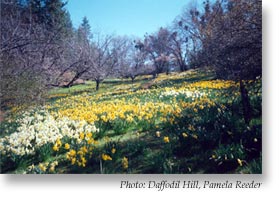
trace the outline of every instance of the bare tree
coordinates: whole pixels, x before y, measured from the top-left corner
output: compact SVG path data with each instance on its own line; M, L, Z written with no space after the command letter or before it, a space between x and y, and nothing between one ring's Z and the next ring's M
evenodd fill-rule
M5 106L7 102L12 103L22 103L27 100L30 101L40 100L47 81L50 80L50 70L56 66L59 58L59 52L61 49L61 40L66 34L66 29L71 27L66 27L65 23L62 23L62 20L68 20L64 8L64 4L57 0L51 2L56 4L45 3L34 5L35 0L29 1L26 4L16 0L12 0L8 1L1 1L1 44L0 49L1 63L0 61L1 69L1 106ZM52 6L56 6L55 11L48 9ZM36 12L36 9L41 9L45 12ZM56 18L55 23L54 18Z
M247 1L243 0L237 0L217 1L213 3L208 0L204 3L202 12L197 11L197 9L192 9L189 11L191 18L187 24L190 24L190 30L187 25L188 32L195 31L193 35L197 35L197 40L200 44L190 60L192 64L203 66L211 66L215 70L217 78L232 79L240 82L240 92L241 96L244 119L247 124L250 121L252 116L249 98L245 85L244 80L250 79L254 79L261 76L262 66L262 57L261 53L262 45L261 1L255 0L251 0ZM187 20L182 20L181 25L183 28L185 21Z
M145 37L144 44L144 49L146 52L149 58L152 62L155 68L155 72L153 74L154 78L156 75L160 73L165 72L168 74L170 70L169 63L169 57L171 53L170 48L170 32L165 28L160 28L158 32L157 32L152 35L148 35Z
M119 65L119 76L122 77L127 78L131 78L132 82L133 83L136 77L143 74L145 71L145 66L146 54L143 48L143 45L139 39L134 38L125 38L126 42L126 43L123 47L122 53L118 56L120 58Z
M89 55L89 68L84 76L84 78L89 79L93 79L96 83L96 89L98 92L100 84L103 80L109 76L113 75L114 69L116 68L118 61L118 53L121 48L121 43L117 42L117 40L111 35L105 35L105 36L100 33L96 33L94 37L93 41L91 44L91 49Z

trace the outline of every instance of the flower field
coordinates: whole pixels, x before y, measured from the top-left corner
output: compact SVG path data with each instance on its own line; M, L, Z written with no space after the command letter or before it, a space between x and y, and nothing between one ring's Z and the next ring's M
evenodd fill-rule
M235 81L214 80L214 74L205 72L201 70L191 70L183 73L160 74L156 79L140 76L133 84L129 80L113 79L104 81L98 92L94 91L94 84L90 82L67 89L61 88L51 90L48 98L43 106L16 107L12 108L7 118L1 124L0 129L1 173L36 173L40 174L51 173L261 173L262 131L261 114L262 105L261 80L253 81L245 81L250 101L252 118L248 125L244 122L239 83Z

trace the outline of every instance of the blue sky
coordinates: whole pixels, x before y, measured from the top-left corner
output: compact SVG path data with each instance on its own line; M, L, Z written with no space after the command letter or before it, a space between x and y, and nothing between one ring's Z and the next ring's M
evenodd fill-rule
M83 17L86 16L89 20L93 33L94 30L101 31L105 33L114 33L118 35L133 35L139 37L143 37L146 32L149 33L155 32L160 27L170 25L176 16L180 14L182 10L191 0L68 0L68 3L66 7L70 13L73 24L76 28L80 24Z

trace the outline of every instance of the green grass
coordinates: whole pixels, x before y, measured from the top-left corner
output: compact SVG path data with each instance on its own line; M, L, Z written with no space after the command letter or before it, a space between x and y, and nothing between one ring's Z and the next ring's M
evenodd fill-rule
M54 96L57 94L66 94L62 96L67 96L80 94L85 92L89 92L92 94L109 92L113 91L118 88L123 86L128 85L128 87L123 89L130 90L130 86L134 86L137 88L134 90L141 89L144 84L149 83L153 84L154 88L163 87L167 87L180 86L184 82L188 82L190 83L198 81L215 79L215 74L211 71L202 70L198 72L191 70L188 74L178 79L172 79L168 77L177 75L175 73L171 73L167 76L165 73L159 74L159 77L162 76L167 78L167 80L163 80L157 83L153 82L152 76L148 75L140 76L135 79L133 84L130 78L120 79L116 78L106 79L100 84L100 88L98 92L96 90L96 83L93 81L86 81L85 84L74 85L68 88L61 88L63 87L54 88L48 92L50 96Z

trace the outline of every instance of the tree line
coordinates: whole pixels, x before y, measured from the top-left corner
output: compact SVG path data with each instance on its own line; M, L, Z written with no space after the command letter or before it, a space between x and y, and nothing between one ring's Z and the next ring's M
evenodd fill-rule
M208 67L214 70L217 78L236 80L240 82L242 99L246 107L249 108L249 100L243 80L261 77L262 22L261 1L257 0L217 0L213 2L208 0L204 1L202 5L190 4L175 18L172 25L160 28L155 32L148 33L142 38L104 34L96 29L90 27L88 19L84 17L79 26L74 28L71 21L69 13L65 7L66 3L61 0L1 0L1 45L0 49L1 81L1 109L11 103L22 103L40 100L48 89L54 86L70 87L79 79L95 81L97 91L101 82L108 77L121 77L130 78L133 82L138 75L151 74L155 79L160 72L185 71L192 68ZM249 109L246 110L247 122L249 119ZM62 84L66 74L68 80Z

